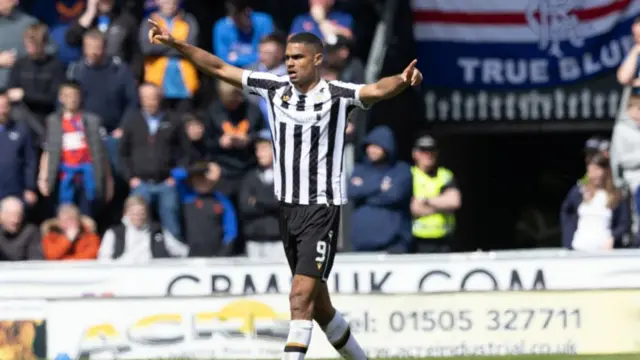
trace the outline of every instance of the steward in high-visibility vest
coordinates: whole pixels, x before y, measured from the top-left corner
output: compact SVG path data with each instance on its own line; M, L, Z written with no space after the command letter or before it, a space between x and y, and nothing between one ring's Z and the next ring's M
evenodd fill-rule
M450 252L451 240L455 226L455 218L454 211L460 207L460 193L456 185L453 173L446 168L437 166L437 150L435 140L429 136L422 136L415 144L413 154L416 165L412 167L413 185L413 199L411 208L413 217L412 232L417 252L425 253L442 252Z

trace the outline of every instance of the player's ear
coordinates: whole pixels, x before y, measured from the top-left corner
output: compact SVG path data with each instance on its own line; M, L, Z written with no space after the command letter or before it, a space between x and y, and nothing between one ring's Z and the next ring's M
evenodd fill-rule
M314 55L314 63L316 66L320 66L323 62L323 53L321 52L319 52Z

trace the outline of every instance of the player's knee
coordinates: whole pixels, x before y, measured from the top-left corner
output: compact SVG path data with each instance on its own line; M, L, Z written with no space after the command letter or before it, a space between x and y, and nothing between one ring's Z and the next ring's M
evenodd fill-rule
M314 306L314 302L312 297L312 293L302 288L292 288L289 296L290 302L290 307L292 319L312 319Z

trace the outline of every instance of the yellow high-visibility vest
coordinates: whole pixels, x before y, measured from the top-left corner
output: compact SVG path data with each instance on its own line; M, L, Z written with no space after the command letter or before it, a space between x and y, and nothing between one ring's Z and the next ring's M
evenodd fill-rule
M430 215L414 219L412 229L413 237L429 239L438 239L447 235L453 231L455 224L455 218L453 213L435 213ZM453 173L449 170L440 166L435 177L430 176L417 167L413 166L411 170L413 175L413 196L418 199L423 198L432 198L440 195L442 187L448 183L453 177Z

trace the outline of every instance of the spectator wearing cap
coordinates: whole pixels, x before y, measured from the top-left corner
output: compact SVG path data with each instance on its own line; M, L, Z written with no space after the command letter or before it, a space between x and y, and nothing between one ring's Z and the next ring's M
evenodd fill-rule
M150 219L147 204L143 198L138 196L131 196L125 200L123 222L114 226L105 232L98 254L98 260L115 260L119 262L132 264L143 263L155 258L186 257L189 252L189 247L179 241L168 231Z
M634 94L640 94L640 68L639 64L640 54L640 17L637 17L632 26L632 32L634 40L634 43L626 57L618 69L617 74L617 78L620 84L624 86L632 86Z
M106 45L105 53L108 57L117 58L131 66L137 80L141 76L142 66L138 44L138 20L131 14L116 3L116 0L89 0L82 15L71 23L65 34L65 40L70 46L79 47L82 45L84 34L91 29L96 29L104 34Z
M210 145L208 142L208 137L206 134L206 127L201 117L196 114L188 113L183 116L184 130L187 142L186 147L186 153L185 155L187 164L191 165L195 163L208 162L212 160L212 156L210 150Z
M61 62L54 56L46 53L45 49L48 43L48 29L46 25L41 23L35 23L27 27L23 36L26 55L18 59L11 71L8 86L8 96L13 103L22 103L35 115L42 125L42 132L44 128L44 118L55 111L58 91L60 85L65 79L65 71Z
M223 194L215 189L220 176L220 167L214 163L193 164L190 168L176 168L171 172L177 183L183 208L183 218L185 219L186 241L190 248L189 257L224 257L234 254L236 237L238 237L238 224L236 212L230 200Z
M281 76L288 75L284 61L286 42L286 37L278 33L273 33L261 39L258 49L259 61L248 68L251 70L262 72L267 72L277 76ZM265 124L268 128L268 123L266 123L268 117L269 107L265 99L256 95L252 95L247 92L246 94L251 102L258 105L261 109Z
M141 24L138 39L144 59L144 80L158 86L163 90L164 96L169 107L181 112L190 110L193 106L192 98L200 86L197 68L178 51L162 44L153 44L149 42L148 37L150 25L146 17ZM196 18L192 15L180 9L180 0L157 0L158 10L148 17L171 31L171 36L180 41L184 41L192 45L197 45L200 30Z
M379 126L372 130L364 142L366 157L363 162L355 166L347 191L348 196L354 207L350 223L351 229L349 238L355 251L381 251L393 253L406 253L410 250L412 241L411 234L411 217L410 210L412 177L410 165L397 159L396 143L391 130L385 126Z
M41 240L39 229L34 225L24 222L24 206L21 200L15 197L7 197L0 201L0 261L13 261L40 260L44 259L42 251Z
M326 47L326 54L324 62L323 77L327 80L335 80L352 83L365 83L365 78L364 65L360 59L352 56L351 49L351 44L350 40L343 36L338 36L336 44L331 44Z
M163 112L161 108L162 96L161 89L153 84L146 83L140 86L139 91L141 102L141 109L129 112L124 122L123 132L119 147L121 169L124 177L128 182L133 194L141 196L157 213L163 226L177 238L182 240L181 232L179 199L174 178L171 177L171 170L175 167L184 165L185 155L184 135L180 119L172 112Z
M25 30L31 25L37 23L37 20L21 11L17 6L17 1L11 0L0 1L0 34L2 34L2 39L0 42L0 91L6 91L8 87L10 72L18 58L26 55L26 50L24 46L23 37Z
M0 199L10 196L22 198L27 204L32 205L37 201L36 188L37 156L29 129L23 124L16 121L12 115L9 100L6 94L0 94L0 156L2 156L2 161L0 161Z
M336 44L338 35L351 39L353 36L353 17L349 14L344 12L333 10L334 0L309 0L310 12L296 17L293 22L291 27L290 34L305 32L310 32L317 36L328 44Z
M81 108L82 98L80 84L70 81L62 84L59 91L59 101L62 106L60 110L48 116L46 120L47 132L45 146L41 159L38 180L38 188L43 196L49 197L57 193L58 197L55 203L62 204L72 203L78 205L84 215L92 216L100 210L101 206L110 201L113 195L113 181L100 129L101 122L98 116Z
M411 210L413 217L413 235L418 253L443 253L451 251L452 241L455 225L455 217L454 212L461 207L461 194L459 190L453 173L448 169L438 165L438 149L435 139L428 135L419 138L414 145L413 156L415 164L412 168L413 180L413 196L411 204Z
M256 162L255 153L252 147L252 140L260 130L264 128L265 121L259 108L245 99L242 91L223 81L218 81L218 99L210 106L206 113L212 153L215 161L222 169L222 177L217 190L234 199L242 179L248 170L254 167Z
M596 154L590 158L587 167L587 176L584 182L574 185L569 192L562 205L560 215L562 233L563 247L570 249L588 251L596 251L609 250L623 245L623 237L630 231L630 211L627 202L623 200L622 192L614 186L608 159L602 154Z
M217 21L213 30L213 45L214 53L224 61L238 67L247 67L253 64L259 60L258 53L258 48L262 38L274 32L274 26L272 17L266 13L256 12L251 9L249 0L226 0L227 16Z
M640 95L633 95L629 98L627 110L620 116L620 120L616 122L613 131L610 156L611 160L611 167L615 185L619 188L628 187L632 194L636 194L640 185Z
M244 237L247 239L246 248L247 255L251 258L261 258L282 259L284 254L282 246L278 222L278 212L279 204L273 192L274 171L273 166L273 147L271 135L269 129L262 129L255 140L255 150L258 165L256 169L250 170L244 177L239 194L238 205L239 215L242 220Z

